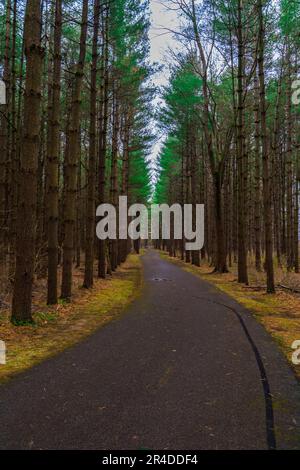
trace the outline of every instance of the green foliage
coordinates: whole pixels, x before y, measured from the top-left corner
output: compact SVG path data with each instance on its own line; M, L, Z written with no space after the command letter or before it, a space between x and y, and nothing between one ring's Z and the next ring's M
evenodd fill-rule
M180 142L176 137L169 135L163 146L159 156L158 162L159 168L159 177L155 188L154 199L154 203L158 204L165 203L169 202L169 190L171 182L176 177L180 176L181 167L180 166Z
M299 41L300 17L300 5L299 0L281 0L280 5L280 18L279 25L284 36L292 36Z
M116 0L111 4L110 15L110 34L112 46L112 64L114 72L114 78L118 80L118 93L123 107L130 116L128 119L131 123L132 127L129 144L129 177L130 197L133 202L147 203L151 194L151 179L148 158L153 138L151 128L148 123L152 121L151 102L153 95L149 82L152 71L151 67L148 63L149 47L148 31L149 27L149 2L136 0Z
M165 88L163 96L165 105L158 114L158 117L165 129L167 136L158 158L157 167L158 176L154 194L154 203L164 203L171 202L171 189L181 177L182 168L181 166L182 150L186 144L187 132L190 127L196 128L202 101L201 88L202 90L202 84L200 79L193 70L188 58L179 70L174 71L170 81L170 85Z
M173 123L176 127L179 123L182 125L187 124L195 115L202 100L200 95L201 89L201 81L192 70L190 65L186 63L183 68L173 74L169 87L166 88L163 96L166 106L162 111L159 116L163 124L172 128Z

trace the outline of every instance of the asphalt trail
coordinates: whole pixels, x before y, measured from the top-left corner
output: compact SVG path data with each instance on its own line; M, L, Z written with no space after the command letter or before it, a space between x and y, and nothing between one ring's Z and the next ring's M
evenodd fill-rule
M286 361L268 334L244 308L206 282L159 257L157 253L150 251L143 257L145 284L142 295L129 307L125 315L101 329L78 345L22 374L0 389L0 449L6 449L200 449L300 449L300 387Z

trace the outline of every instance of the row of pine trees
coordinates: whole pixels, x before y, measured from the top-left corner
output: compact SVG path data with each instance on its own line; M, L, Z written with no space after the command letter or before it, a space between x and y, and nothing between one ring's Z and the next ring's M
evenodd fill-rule
M148 160L153 137L150 132L152 88L148 38L149 20L148 1L138 0L7 0L0 5L0 46L1 74L6 87L6 104L1 106L0 125L0 296L12 289L12 321L17 324L32 321L32 295L35 278L47 279L47 302L51 305L62 299L70 302L72 296L74 267L84 266L83 287L91 288L95 275L104 278L125 260L130 249L129 243L100 241L95 238L96 205L107 202L117 203L119 195L126 195L135 202L147 202L150 194L150 173Z
M153 143L152 108L154 93L151 78L154 71L149 61L149 2L136 0L5 0L0 7L0 50L1 72L6 88L6 104L0 108L0 268L1 295L12 290L12 320L16 323L32 321L32 289L36 278L47 279L47 303L56 304L60 298L69 301L72 296L74 267L84 266L83 287L91 288L95 275L103 278L125 260L130 247L125 240L102 242L95 239L96 206L107 201L117 205L119 195L127 195L130 202L147 203L151 196L151 177L149 157ZM239 283L249 284L249 260L255 259L256 271L266 271L267 292L275 292L275 266L299 273L299 191L300 169L298 76L300 41L300 6L297 0L174 0L166 2L166 7L170 6L180 18L180 27L174 33L181 47L169 52L172 59L170 83L163 91L164 105L157 113L159 126L167 136L159 156L155 202L205 204L205 248L200 252L185 252L185 241L168 240L168 250L173 256L179 249L182 258L197 265L206 256L216 272L224 273L237 262Z
M234 263L238 263L238 282L249 284L249 262L254 259L256 271L266 270L267 292L275 292L275 265L299 273L299 193L300 171L300 106L299 101L300 5L298 0L281 0L277 2L266 0L191 0L185 1L175 0L171 3L180 17L181 28L177 32L180 53L173 50L170 85L164 89L164 107L158 115L167 137L158 160L158 178L155 195L156 202L205 203L205 246L202 253L184 251L184 243L173 239L166 243L171 256L180 251L182 258L199 266L202 257L207 257L216 272L225 273Z

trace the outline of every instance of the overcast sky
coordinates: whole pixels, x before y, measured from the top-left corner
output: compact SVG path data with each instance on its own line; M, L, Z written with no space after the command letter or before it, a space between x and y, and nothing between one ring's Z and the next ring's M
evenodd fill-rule
M165 28L169 28L173 30L178 29L178 19L176 12L168 10L162 3L160 0L150 0L151 15L152 25L150 30L151 52L151 61L161 64L166 64L167 49L169 47L176 48L176 42L172 36L172 33L167 32ZM156 86L161 86L167 85L169 76L168 67L166 66L163 70L155 75L153 80ZM154 160L159 152L163 141L163 137L153 146L152 156L152 160ZM158 99L155 103L159 105Z
M165 28L169 28L173 30L176 30L178 26L178 20L176 12L168 10L162 3L160 0L150 0L152 26L150 31L151 51L151 60L154 62L165 63L166 54L168 46L175 47L175 42L172 37L172 33L168 32ZM156 76L156 83L159 85L165 85L168 80L168 69Z

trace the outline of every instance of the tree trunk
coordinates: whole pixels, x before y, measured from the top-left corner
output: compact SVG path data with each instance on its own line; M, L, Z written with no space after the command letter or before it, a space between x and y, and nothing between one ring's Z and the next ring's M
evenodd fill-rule
M49 305L56 304L58 300L57 287L58 244L58 201L59 197L58 178L58 174L60 147L60 113L61 73L61 55L62 17L62 0L56 0L54 44L53 74L52 89L51 93L52 103L50 121L49 142L47 172L47 179L48 215L47 219L48 239L48 277L47 281L48 285L47 302Z
M41 86L43 55L43 51L41 47L41 2L37 0L28 0L26 7L24 36L25 44L25 52L27 61L24 106L24 124L20 176L20 198L18 208L18 219L16 253L16 267L12 306L12 322L32 321L31 307L35 257L35 231L36 217L37 171L39 147L39 139L41 119L40 113L41 97Z
M292 104L292 79L291 56L290 44L287 45L287 56L286 60L287 64L287 76L286 104L287 126L287 137L286 160L286 213L287 229L286 233L287 241L287 268L290 272L294 266L293 257L293 182L293 174L292 135L293 127Z
M10 64L11 56L11 1L7 0L5 26L5 39L4 58L3 79L6 89L6 103L1 105L0 128L0 146L1 150L0 154L0 278L5 274L6 270L7 238L8 219L7 221L8 207L7 202L10 160L9 149L9 139L10 125L9 127L10 113L11 90L10 86L11 82ZM2 268L4 273L1 273Z
M79 60L76 69L74 81L72 98L70 122L67 134L65 160L65 202L64 225L63 262L63 267L61 293L61 298L67 300L71 300L72 290L72 271L74 244L74 232L76 217L76 202L77 180L78 148L78 141L80 121L81 91L85 65L88 12L88 0L83 0L81 31Z
M255 72L254 83L254 98L255 104L254 108L255 122L255 197L254 211L255 237L255 263L256 269L259 273L261 270L261 204L261 163L260 165L261 157L260 132L260 123L259 100L259 84L257 75Z
M243 15L242 0L238 0L238 24L237 28L238 44L238 87L237 91L238 97L237 122L237 145L238 189L238 282L248 284L247 260L247 256L245 240L245 230L246 226L245 213L245 191L246 189L244 184L245 164L245 157L244 153L245 141L244 114L244 69L245 67L243 27L242 19Z
M118 206L118 149L119 127L119 109L118 94L115 88L114 94L113 117L112 149L111 170L111 186L110 190L111 194L111 202L117 210ZM118 253L118 240L110 240L111 269L115 271L117 267Z
M100 14L100 0L95 0L94 5L94 26L91 76L90 107L89 152L88 181L88 189L86 225L86 236L85 259L85 274L83 287L90 288L93 286L94 272L94 243L95 221L95 183L96 131L96 113L97 91L97 73L98 51L98 41Z
M108 62L109 58L108 41L108 11L106 18L103 13L103 44L102 63L101 100L100 107L101 105L100 114L99 149L99 187L98 191L99 195L99 204L103 204L105 201L105 185L106 163L107 140L108 120L109 90L109 75ZM106 276L106 240L99 240L98 245L98 277L104 279Z
M228 273L227 262L226 249L224 229L224 225L222 205L222 187L219 175L215 174L213 179L214 183L214 204L216 229L217 241L217 249L215 263L215 267L214 272L221 273Z
M270 195L269 152L268 138L267 133L266 110L265 83L264 55L265 49L265 24L262 1L258 0L257 5L258 9L259 27L258 52L258 67L259 73L260 95L261 128L262 149L263 167L263 190L264 212L265 240L265 251L266 255L265 264L267 276L267 293L275 293L274 269L273 264L273 257L272 208Z

